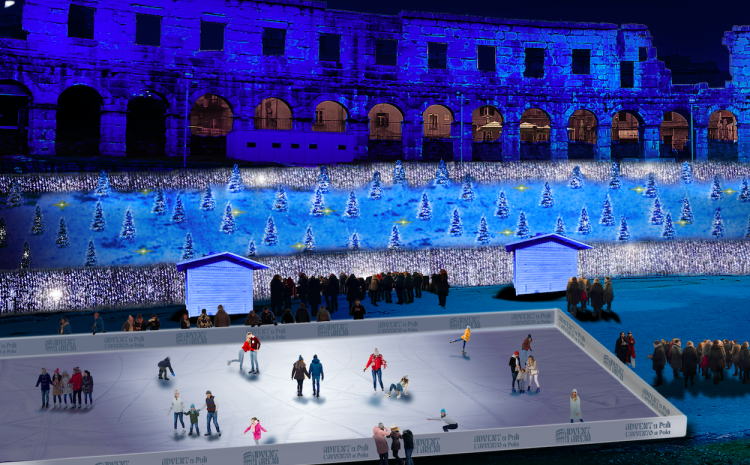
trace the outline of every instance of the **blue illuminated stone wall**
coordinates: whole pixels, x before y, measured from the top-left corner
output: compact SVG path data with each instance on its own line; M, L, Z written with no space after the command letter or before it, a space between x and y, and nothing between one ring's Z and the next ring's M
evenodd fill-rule
M23 83L31 97L28 138L32 155L53 154L55 145L56 107L59 95L69 86L84 85L96 89L102 100L100 153L109 156L124 156L127 101L147 91L160 95L167 104L167 155L183 155L185 113L199 97L209 92L222 96L232 105L235 129L253 130L254 108L266 97L280 97L293 108L296 129L314 117L316 104L328 100L339 102L349 111L348 131L357 136L356 156L368 156L368 112L377 103L392 103L404 113L402 156L407 159L421 159L423 111L434 103L449 107L456 117L451 131L454 156L471 159L471 111L483 105L494 105L503 114L502 160L518 160L520 149L520 118L526 108L541 108L551 116L551 158L566 159L568 151L567 121L577 108L592 111L598 119L595 159L610 159L612 117L618 110L633 110L641 117L644 158L659 158L659 128L666 111L689 113L692 98L697 160L708 158L707 128L710 114L717 110L731 110L737 118L740 161L750 157L750 26L736 26L722 38L730 53L732 80L723 88L709 88L705 85L671 85L670 71L659 61L648 30L644 25L525 21L412 12L388 16L329 10L323 2L287 1L152 0L148 6L110 0L73 0L78 4L96 8L94 40L67 37L68 0L28 0L24 8L23 27L28 33L27 40L0 39L0 79ZM160 47L135 45L135 13L162 15ZM199 51L201 21L225 23L224 51ZM341 34L341 64L318 61L318 37L320 33ZM263 27L287 29L285 56L262 56ZM537 79L523 77L525 51L527 47L544 48L545 78ZM398 66L375 65L375 39L398 39ZM427 41L448 43L447 69L428 69ZM496 45L496 72L477 71L476 45ZM571 51L575 48L591 49L591 74L571 74ZM631 89L620 88L620 61L635 61L635 86ZM647 61L639 61L639 47L647 47ZM464 94L466 102L461 106L456 93Z

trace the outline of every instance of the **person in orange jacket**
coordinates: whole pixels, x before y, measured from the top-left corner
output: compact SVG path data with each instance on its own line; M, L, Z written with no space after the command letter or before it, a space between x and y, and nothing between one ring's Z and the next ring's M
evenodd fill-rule
M465 330L464 335L460 338L455 340L449 341L450 343L463 341L463 348L462 353L465 354L465 350L466 342L468 342L470 337L470 330L471 330L470 326L467 326Z

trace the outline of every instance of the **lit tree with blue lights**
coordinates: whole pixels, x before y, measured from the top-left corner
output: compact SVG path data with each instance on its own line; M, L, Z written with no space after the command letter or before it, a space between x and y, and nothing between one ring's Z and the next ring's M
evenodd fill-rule
M159 215L165 215L167 211L166 200L163 190L159 187L156 194L153 207L151 212Z
M393 185L402 185L406 183L405 172L401 160L397 160L394 168L393 175Z
M105 196L109 196L111 192L111 188L108 176L106 172L102 170L99 176L98 184L95 190L94 195L102 197Z
M231 193L238 193L243 191L244 187L242 180L241 174L237 164L235 164L233 168L230 176L230 180L227 187Z
M583 177L580 170L580 166L575 166L572 172L571 179L569 186L573 189L579 189L583 188Z
M24 242L24 249L22 254L20 268L23 269L28 269L31 267L32 261L30 253L30 248L28 242Z
M600 223L605 226L615 226L615 221L613 213L609 195L607 195L604 202L601 216Z
M186 216L184 207L179 194L176 199L175 204L171 218L172 223L181 223L186 221Z
M561 215L559 215L556 222L555 233L556 234L563 236L565 236L565 228L563 219Z
M86 259L85 266L90 267L96 266L98 262L95 249L93 240L90 240L88 244L86 255Z
M689 184L692 183L692 169L690 163L686 161L686 162L683 163L681 171L681 178L685 184Z
M284 188L283 185L279 185L277 191L275 195L275 202L273 208L273 210L280 212L284 212L288 211L288 197Z
M435 184L446 187L450 184L448 172L447 167L444 160L441 159L438 167L436 173L435 180Z
M718 175L715 175L714 178L712 188L710 195L710 199L715 201L723 199L723 194L720 183Z
M531 237L531 232L524 212L522 210L519 215L519 218L517 223L517 227L516 236L522 239L526 239Z
M355 219L360 217L360 210L355 192L351 191L348 199L344 216L350 219Z
M381 176L378 170L373 173L373 177L369 194L369 198L373 200L380 200L382 197Z
M278 236L276 227L272 217L269 216L266 227L264 232L264 236L263 240L264 244L269 246L273 246L278 244Z
M680 221L683 221L690 224L694 223L694 218L687 194L683 199L683 203L681 211Z
M43 234L45 229L44 226L43 219L40 206L37 203L35 210L35 215L33 220L32 233L34 235L39 235Z
M14 181L11 186L11 190L7 199L6 206L9 208L21 206L23 202L23 198L21 192L20 186L18 182Z
M102 201L98 201L95 208L95 212L92 223L91 228L96 232L101 232L106 230L106 223L101 202Z
M649 173L646 188L644 191L643 195L650 198L656 198L658 195L658 189L656 186L654 173Z
M488 226L486 220L484 216L482 216L480 222L475 240L480 244L485 245L490 243L491 239L490 235L488 231Z
M591 233L592 229L589 217L585 205L581 211L576 232L583 235L587 235Z
M328 172L326 165L321 165L318 178L318 186L322 194L328 193L330 190L330 180Z
M746 202L750 201L750 187L748 186L748 182L746 178L743 178L742 182L742 186L740 192L739 198L741 202Z
M475 194L473 190L473 184L470 175L466 174L463 181L462 188L461 199L465 201L473 201L475 198Z
M664 221L664 216L661 207L660 202L658 196L654 200L654 204L651 211L650 223L654 225L662 225Z
M675 229L673 225L670 213L667 213L665 219L663 231L662 235L665 240L674 240L675 236Z
M128 208L125 215L121 232L120 237L129 241L132 243L134 240L137 234L132 215L130 207Z
M6 228L4 218L0 218L0 248L3 248L8 246L8 241Z
M510 217L508 216L510 211L508 206L506 197L503 190L501 191L496 202L496 207L495 216L496 216L502 219Z
M402 249L405 246L401 240L400 235L398 228L395 223L392 228L391 234L389 240L388 248L394 250Z
M182 260L189 260L195 257L195 253L194 249L192 236L189 230L184 241Z
M315 241L311 225L308 225L304 237L303 244L304 242L304 247L303 252L313 252L315 249Z
M609 188L613 190L618 190L621 188L620 169L618 162L614 161L612 164L610 175Z
M460 237L463 233L463 229L458 208L454 208L451 217L451 221L449 231L449 235L453 237Z
M233 234L236 230L236 222L233 215L232 210L231 204L228 202L225 208L225 212L223 218L222 223L220 227L220 231L227 234Z
M554 207L554 198L552 197L550 187L548 182L545 182L540 203L543 208L550 208Z
M417 216L418 219L426 221L432 219L432 208L426 191L422 193L419 209Z
M315 217L322 217L325 213L324 214L325 207L323 195L323 189L319 186L316 190L314 195L313 202L310 214Z
M355 231L351 236L349 239L347 244L350 250L355 251L359 250L360 246L360 241L357 232Z
M723 221L721 214L721 208L718 208L715 213L715 215L712 224L713 227L712 231L712 235L718 238L724 237L725 233L725 229Z
M210 185L207 184L204 194L201 201L200 209L206 211L210 211L214 210L216 206L216 202Z
M617 239L619 241L630 241L630 236L629 229L626 218L624 215L621 218Z
M66 224L63 218L61 216L58 231L58 236L56 240L56 244L58 248L67 248L69 245L69 241Z
M257 248L255 243L254 238L251 238L250 242L249 242L246 254L247 258L255 258L257 255Z

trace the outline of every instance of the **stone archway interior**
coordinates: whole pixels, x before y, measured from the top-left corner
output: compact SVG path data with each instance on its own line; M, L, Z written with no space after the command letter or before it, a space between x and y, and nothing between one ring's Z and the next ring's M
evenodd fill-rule
M332 101L325 101L318 104L315 111L315 120L312 127L313 131L326 132L345 132L346 124L346 120L348 117L348 113L343 105Z
M205 94L196 101L192 108L190 115L190 120L191 134L195 136L207 136L211 137L224 136L232 130L233 124L233 113L228 101L220 96L213 94Z
M488 142L497 141L501 138L504 120L498 109L492 106L486 105L473 110L472 115L472 138L474 142Z
M256 130L291 130L293 126L293 117L291 108L286 102L278 98L273 97L271 98L263 99L259 105L255 109L254 125Z
M369 140L401 140L403 116L400 110L392 104L376 104L370 111L368 115L370 123L369 126Z
M526 109L521 117L520 126L521 142L532 143L542 142L546 143L550 143L550 125L551 121L548 114L543 110L536 108Z
M578 109L573 113L569 119L567 130L568 134L568 140L571 142L577 142L595 145L597 141L597 120L594 114L590 111L582 109Z
M442 105L431 105L423 112L423 134L425 138L440 139L446 139L451 137L451 127L454 119L451 111L446 107Z

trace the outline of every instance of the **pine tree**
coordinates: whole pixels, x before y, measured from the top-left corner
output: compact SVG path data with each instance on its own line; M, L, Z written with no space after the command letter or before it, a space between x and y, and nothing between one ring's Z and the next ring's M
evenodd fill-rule
M646 188L643 195L650 198L656 198L658 195L658 189L656 186L654 173L649 173Z
M319 186L316 190L314 195L312 209L311 207L310 215L317 217L322 217L325 213L324 214L325 207L322 187Z
M571 179L569 186L573 189L579 189L583 188L583 177L580 170L579 166L575 166L572 172Z
M11 186L11 190L7 199L7 203L6 204L8 208L16 207L21 206L23 202L23 198L21 192L20 186L18 182L13 182Z
M159 187L156 194L153 207L151 212L159 215L165 215L167 211L166 200L163 190Z
M200 209L206 211L211 211L215 209L216 205L215 197L214 197L211 186L208 183L201 201Z
M220 231L229 234L233 234L236 230L236 223L232 212L232 208L230 203L228 202L225 208L225 212L223 218L222 223L220 227Z
M406 178L404 169L401 160L397 160L394 168L393 175L393 185L404 185L406 182Z
M274 223L273 218L269 216L266 227L264 232L264 236L263 240L264 244L269 246L273 246L278 244L278 239L277 230Z
M548 182L545 182L540 203L543 208L550 208L554 207L554 198L552 197L550 187Z
M748 217L748 224L746 234L746 238L750 239L750 217Z
M419 210L417 216L418 219L423 220L428 220L432 219L432 208L426 191L424 191L421 197Z
M723 192L722 192L720 183L718 175L715 175L710 195L710 199L715 201L724 199L723 198Z
M609 195L607 195L604 202L601 216L600 223L605 226L615 226L615 221L613 213Z
M183 253L182 260L189 260L195 257L195 253L194 249L192 236L189 230L185 239L183 247Z
M509 217L509 209L504 191L501 191L496 202L496 209L495 216L503 219Z
M315 251L315 241L311 225L309 225L306 230L304 237L303 244L304 242L304 247L303 252L311 252Z
M137 234L132 215L130 208L128 208L126 212L120 237L124 239L129 240L132 244Z
M587 235L591 233L592 229L587 211L585 205L581 211L579 219L578 226L576 231L578 234Z
M230 180L227 187L231 193L238 193L243 191L244 187L242 180L241 174L237 164L236 163L233 167L230 177Z
M692 169L690 163L686 161L686 162L683 163L681 173L681 177L684 183L688 184L692 183Z
M621 189L620 169L619 163L615 161L612 164L610 175L609 189L616 190Z
M473 188L473 184L470 175L466 174L463 181L462 188L461 199L465 201L473 201L475 198L475 194Z
M93 240L90 240L88 244L86 255L86 259L85 266L88 267L96 266L98 262L95 249Z
M748 182L746 178L743 178L742 182L742 186L740 192L739 198L741 202L746 202L750 201L750 187L748 186Z
M360 210L355 192L351 191L348 199L344 216L350 219L355 219L360 217Z
M101 202L102 201L98 201L95 208L95 212L92 223L91 228L96 232L106 231L106 223Z
M713 228L712 231L712 235L718 238L724 237L725 233L725 229L723 221L721 214L721 208L718 208L715 213L714 219L712 223Z
M438 168L436 172L435 180L435 184L446 187L450 184L447 168L445 161L441 159Z
M680 221L683 221L690 224L694 223L694 218L690 204L687 195L683 199L683 205L681 211Z
M359 250L360 246L360 241L357 232L355 231L351 236L348 241L348 246L350 250L355 251Z
M8 246L8 240L6 228L4 218L0 218L0 248L3 248Z
M67 232L67 228L65 223L64 218L61 217L58 232L58 236L56 242L58 248L67 248L69 245L69 240Z
M30 248L28 242L24 242L24 248L21 260L20 268L23 269L27 269L31 267L32 261L30 253Z
M463 233L463 229L458 208L454 208L451 217L451 221L449 231L449 235L453 237L460 237Z
M476 238L476 242L483 245L490 243L491 239L490 235L488 232L488 226L486 220L484 216L482 216L480 222L477 233Z
M250 242L249 242L246 254L247 258L255 258L257 255L257 248L253 238L251 238Z
M401 240L399 231L397 225L394 224L391 233L389 241L388 248L394 250L402 249L404 246Z
M522 239L526 239L531 237L531 232L528 224L526 218L525 214L522 210L519 215L519 218L517 223L517 227L516 236Z
M186 221L186 216L183 204L178 193L175 203L172 216L171 221L175 223L181 223Z
M675 229L673 225L670 213L667 213L665 219L663 231L662 235L665 240L674 240L675 236Z
M330 189L330 180L328 172L326 165L321 165L319 174L318 179L318 186L320 190L323 194L329 193Z
M33 220L32 233L34 235L40 235L44 233L44 226L43 219L40 206L37 203L35 210L35 216Z
M617 240L620 241L630 241L630 235L626 217L622 215Z
M661 207L660 202L657 196L654 201L654 204L652 208L650 220L651 224L656 225L662 225L664 221L664 216Z
M555 231L555 235L556 234L563 236L565 236L565 228L562 216L558 216L556 223Z
M103 196L109 196L111 192L111 188L108 176L106 172L102 170L99 176L98 184L95 190L94 195L102 197Z
M283 185L279 185L277 191L275 195L275 202L273 208L276 211L280 212L284 212L288 211L288 197L284 188Z
M378 170L373 173L373 177L371 185L371 189L369 194L369 198L375 200L380 200L382 197L381 176Z

